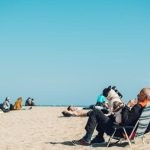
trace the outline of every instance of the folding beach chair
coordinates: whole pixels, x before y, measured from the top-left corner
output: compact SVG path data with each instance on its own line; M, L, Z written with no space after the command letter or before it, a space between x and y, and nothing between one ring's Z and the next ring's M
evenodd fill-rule
M144 144L145 144L144 139L144 135L147 128L150 122L150 103L148 103L146 107L143 110L139 119L135 125L136 126L125 126L115 125L114 128L115 129L114 133L110 137L108 141L107 148L110 146L111 142L111 141L114 137L115 140L115 137L114 136L118 128L119 129L123 129L123 130L125 137L124 139L123 137L122 139L127 140L131 148L131 140L135 140L136 137L137 139L137 137L142 139L143 143ZM127 129L132 129L132 131L130 135L128 137L126 130ZM119 141L118 142L121 140L121 138L117 140Z

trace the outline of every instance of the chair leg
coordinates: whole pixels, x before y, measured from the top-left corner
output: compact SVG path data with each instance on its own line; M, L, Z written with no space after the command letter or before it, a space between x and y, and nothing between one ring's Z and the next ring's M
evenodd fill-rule
M143 135L142 140L143 144L145 145L144 137Z
M113 139L114 135L116 132L116 127L115 130L111 136L110 137L108 141L107 148L108 148L110 144L112 139Z
M125 135L129 144L130 148L132 148L132 146L128 136L126 131L125 128L123 128Z

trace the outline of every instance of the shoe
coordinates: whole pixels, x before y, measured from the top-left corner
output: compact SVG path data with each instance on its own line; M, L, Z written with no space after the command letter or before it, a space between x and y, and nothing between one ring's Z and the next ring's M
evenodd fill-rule
M92 146L94 144L104 144L105 142L104 138L101 138L97 136L91 141Z
M90 142L89 142L82 138L83 139L77 140L72 141L73 145L78 145L89 146L90 144Z

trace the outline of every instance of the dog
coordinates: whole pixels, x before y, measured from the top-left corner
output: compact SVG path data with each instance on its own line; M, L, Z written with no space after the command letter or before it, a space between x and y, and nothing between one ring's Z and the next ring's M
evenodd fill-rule
M107 98L108 102L108 108L110 109L110 113L114 114L116 123L118 123L118 124L122 122L121 115L122 110L124 107L125 106L121 99L123 96L116 88L115 86L111 87L111 86L108 87L103 90L103 96L105 96Z

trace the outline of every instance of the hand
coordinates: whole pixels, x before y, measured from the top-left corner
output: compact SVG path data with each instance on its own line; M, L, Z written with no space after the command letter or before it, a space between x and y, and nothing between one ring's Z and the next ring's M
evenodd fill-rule
M128 107L132 107L137 104L137 99L132 99L134 100L130 100L127 105Z

